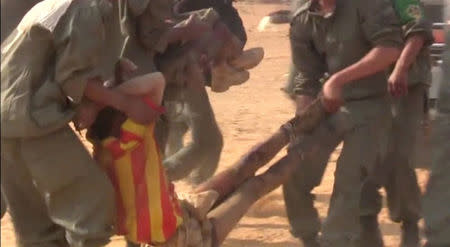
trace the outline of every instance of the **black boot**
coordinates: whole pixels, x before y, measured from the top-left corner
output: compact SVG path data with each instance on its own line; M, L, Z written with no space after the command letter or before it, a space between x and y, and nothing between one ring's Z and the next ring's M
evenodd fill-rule
M418 223L415 221L411 222L405 221L404 223L403 221L401 228L402 232L401 241L400 247L418 247L419 245L419 230Z
M383 247L384 245L381 232L379 228L379 226L377 216L375 216L369 215L371 216L361 216L360 218L361 228L360 245L366 247Z

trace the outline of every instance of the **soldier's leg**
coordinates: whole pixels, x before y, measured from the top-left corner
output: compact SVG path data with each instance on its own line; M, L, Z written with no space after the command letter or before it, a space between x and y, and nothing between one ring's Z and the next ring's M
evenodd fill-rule
M298 74L293 63L291 63L288 76L288 79L285 86L282 89L282 91L292 98L294 95L295 78L297 75Z
M189 128L186 122L182 121L169 121L169 130L167 142L164 153L166 157L169 157L177 152L181 149L183 148L183 139Z
M393 133L392 131L394 145L386 165L391 168L391 172L385 185L388 206L391 218L393 221L402 223L402 241L401 246L418 246L419 242L418 221L421 217L421 193L414 168L414 150L417 139L417 135L420 130L421 122L423 119L423 95L425 90L425 86L420 85L409 90L408 95L395 104L394 110Z
M66 127L56 132L43 137L22 140L20 144L20 152L37 189L44 198L48 214L53 222L63 227L66 231L66 239L73 246L102 246L109 242L109 238L114 233L112 228L115 216L115 204L113 188L106 175L95 162L70 127Z
M290 149L313 150L309 155L304 155L300 165L301 168L296 170L291 179L283 185L283 189L285 204L289 222L291 226L291 231L294 236L300 238L303 242L305 246L318 246L317 237L320 230L320 220L317 210L314 206L314 195L310 193L314 188L320 184L326 167L331 154L339 143L340 139L330 126L330 122L327 121L322 124L312 133L298 139L298 143Z
M192 130L193 139L201 140L202 148L206 148L204 155L204 162L196 169L195 169L191 175L191 180L196 184L200 183L213 176L218 166L223 146L223 137L217 124L213 110L207 94L200 96L200 100L195 100L191 105L188 101L188 108L191 119L189 123ZM207 140L204 140L206 136Z
M349 112L347 124L343 139L344 139L343 149L337 162L335 174L335 181L327 218L324 223L322 229L322 234L323 246L331 246L336 247L345 246L349 247L354 246L359 246L360 230L360 214L361 185L362 171L367 171L368 175L372 172L379 160L385 156L390 121L388 105L385 99L377 99L372 101L348 103L347 108Z
M164 166L167 168L168 176L171 180L178 180L187 177L193 170L192 179L193 183L198 183L212 176L217 168L223 144L222 136L216 122L209 100L206 90L204 88L200 89L185 89L185 109L188 113L189 121L189 126L192 132L192 138L191 142L176 153L164 160Z
M381 209L381 197L377 190L382 186L386 188L388 203L392 220L396 222L402 222L402 246L417 246L418 242L418 229L417 222L420 217L420 192L413 166L414 143L416 143L416 134L418 133L423 115L423 95L425 88L422 86L417 86L411 89L408 96L398 99L393 99L393 106L392 107L394 116L390 133L389 150L385 159L378 165L374 171L363 179L363 183L361 196L361 241L365 243L370 243L370 246L383 246L383 242L378 223L377 217Z
M65 229L55 224L48 215L44 199L33 184L33 180L27 168L25 163L20 156L20 145L18 139L6 140L2 139L1 149L2 153L1 160L1 180L2 198L7 202L13 225L15 230L17 247L41 247L45 246L52 247L61 247L68 246L65 236Z
M382 197L379 191L382 186L385 182L390 171L390 167L386 167L387 162L380 160L380 162L369 175L369 170L363 169L362 183L361 188L360 213L360 220L361 226L360 241L369 247L383 247L384 243L378 222L378 214L380 213L382 206ZM388 154L384 160L389 160Z
M450 136L450 112L439 116L438 116L433 125L432 143L433 153L433 160L430 177L427 186L426 193L424 199L424 216L426 228L427 243L425 247L439 247L450 246L450 189L450 142L448 137Z

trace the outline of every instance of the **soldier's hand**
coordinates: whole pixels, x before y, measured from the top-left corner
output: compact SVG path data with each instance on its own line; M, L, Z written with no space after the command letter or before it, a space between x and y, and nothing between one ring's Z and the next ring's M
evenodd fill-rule
M399 97L404 96L408 94L408 73L406 72L400 72L396 70L394 70L388 80L388 90L391 95L395 97Z
M124 78L121 79L126 80L127 80L128 77L132 75L132 73L136 71L138 69L137 65L130 60L126 58L121 58L118 62L118 68L115 68L120 70L120 72Z
M74 120L74 125L77 130L81 130L89 128L95 121L99 112L100 111L102 107L90 101L88 102L86 101L81 103L81 104L78 108L77 113Z
M333 76L324 84L322 94L322 101L324 105L324 106L328 112L336 112L344 102L342 94L342 86L339 80L334 76Z
M141 97L131 96L129 96L127 100L128 102L124 113L130 118L134 121L140 124L147 125L157 120L161 113L155 110L150 108L143 100Z

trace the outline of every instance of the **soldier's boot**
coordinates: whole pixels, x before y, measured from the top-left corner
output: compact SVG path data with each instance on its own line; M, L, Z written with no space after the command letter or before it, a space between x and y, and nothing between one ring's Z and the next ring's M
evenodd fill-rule
M222 64L212 67L212 80L211 87L212 91L217 92L223 92L228 90L231 86L235 85L239 85L247 81L250 76L248 71L244 70L240 70L230 66L226 63L222 63Z
M241 55L235 59L231 61L229 61L230 66L231 66L238 69L247 70L251 69L255 67L263 60L264 56L264 49L260 47L256 47L243 51Z
M379 227L377 215L370 215L368 216L362 216L360 217L361 229L361 236L360 240L361 246L368 247L383 247L384 245L381 232Z
M411 222L405 221L404 223L403 221L401 228L402 232L401 241L400 247L418 247L419 245L419 230L418 223L415 221Z

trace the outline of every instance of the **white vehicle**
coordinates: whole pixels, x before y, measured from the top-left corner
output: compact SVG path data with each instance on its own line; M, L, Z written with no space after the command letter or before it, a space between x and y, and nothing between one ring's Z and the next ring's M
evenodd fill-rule
M436 39L436 43L433 44L430 49L431 50L432 66L433 64L432 71L432 79L431 86L429 90L428 96L430 107L434 107L437 98L439 94L439 90L442 79L443 74L442 67L442 54L444 50L445 46L442 40ZM435 33L443 32L444 23L436 23L432 26Z
M440 83L441 83L443 74L442 69L442 54L444 50L445 45L444 40L439 37L443 32L444 23L443 18L443 9L444 5L447 0L421 0L424 5L425 16L433 23L433 33L435 36L436 43L433 44L430 49L431 53L432 61L432 79L428 94L428 100L427 109L434 108L437 97L439 93Z

